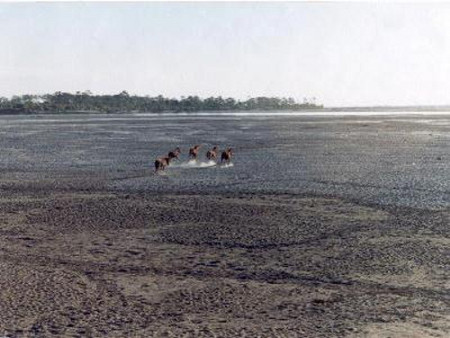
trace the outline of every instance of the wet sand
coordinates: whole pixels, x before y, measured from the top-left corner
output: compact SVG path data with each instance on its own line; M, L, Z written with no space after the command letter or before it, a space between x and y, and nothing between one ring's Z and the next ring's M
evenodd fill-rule
M113 120L75 116L62 117L0 117L1 162L0 175L0 334L13 337L311 337L446 337L450 335L450 229L449 172L450 118L446 117L344 117L263 119L253 118L129 118ZM205 143L205 148L216 143L237 149L233 167L191 167L183 161L168 169L165 175L153 176L151 162L160 150L191 143Z

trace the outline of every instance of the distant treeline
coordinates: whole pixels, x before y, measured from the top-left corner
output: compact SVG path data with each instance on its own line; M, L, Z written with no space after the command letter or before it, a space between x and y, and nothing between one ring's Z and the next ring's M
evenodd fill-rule
M208 111L245 110L295 110L318 109L323 107L305 99L303 103L298 103L292 98L262 97L251 98L242 102L232 98L212 97L204 99L194 96L182 97L181 99L167 98L160 96L155 97L130 95L125 91L115 95L94 95L88 91L73 93L57 92L53 94L39 95L30 95L14 96L10 99L0 97L0 114L41 113L90 112L116 113L127 112L185 112Z

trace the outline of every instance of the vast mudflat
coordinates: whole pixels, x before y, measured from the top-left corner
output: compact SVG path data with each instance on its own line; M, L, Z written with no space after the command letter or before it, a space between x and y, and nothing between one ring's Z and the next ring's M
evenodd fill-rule
M450 116L408 116L232 117L210 116L194 117L75 115L0 116L0 334L9 337L446 337L450 336ZM207 166L203 153L212 145L229 146L236 150L232 166ZM185 151L162 175L153 174L153 159L178 145ZM203 144L202 157L197 164L187 163L187 145Z

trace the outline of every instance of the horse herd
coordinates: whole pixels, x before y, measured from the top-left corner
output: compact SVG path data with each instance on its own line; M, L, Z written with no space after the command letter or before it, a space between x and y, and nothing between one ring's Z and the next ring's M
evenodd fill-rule
M178 147L173 150L169 151L167 156L157 158L155 161L155 172L163 170L169 165L171 161L175 159L179 160L179 156L181 153L181 149ZM225 162L226 163L230 163L233 153L232 148L228 148L222 152L221 157L221 163ZM216 160L219 152L218 146L214 146L214 147L206 152L206 158L211 161ZM189 149L189 159L197 160L201 146L202 145L196 145Z

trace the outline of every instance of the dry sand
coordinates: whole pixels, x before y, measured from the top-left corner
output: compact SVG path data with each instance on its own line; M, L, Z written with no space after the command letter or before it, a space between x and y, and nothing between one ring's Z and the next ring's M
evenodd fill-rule
M41 337L55 336L100 337L329 337L336 336L369 337L448 337L450 333L448 256L449 252L448 223L449 211L429 212L406 209L375 208L329 198L282 195L176 195L114 194L101 191L41 194L21 189L19 193L13 189L1 198L0 301L1 305L0 330L8 336Z

